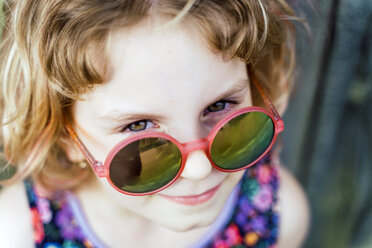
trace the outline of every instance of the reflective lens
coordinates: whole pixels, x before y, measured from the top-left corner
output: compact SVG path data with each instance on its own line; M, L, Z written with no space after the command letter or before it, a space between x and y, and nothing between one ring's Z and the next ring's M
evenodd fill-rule
M166 139L155 137L146 138L135 141L122 148L115 156L111 162L109 173L112 182L119 188L127 192L136 193L142 193L154 191L164 186L174 179L181 168L182 160L181 152L175 144Z
M247 112L232 119L223 126L216 135L211 147L211 157L214 163L221 168L227 170L232 170L241 168L251 163L264 153L271 143L274 135L274 124L271 118L266 114L262 112Z

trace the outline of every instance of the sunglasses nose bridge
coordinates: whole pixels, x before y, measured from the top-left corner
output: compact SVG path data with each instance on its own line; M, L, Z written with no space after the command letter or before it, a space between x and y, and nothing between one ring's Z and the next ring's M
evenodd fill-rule
M209 142L207 138L203 138L203 139L193 141L186 143L183 144L183 145L185 149L186 153L189 153L195 150L208 150L208 148Z

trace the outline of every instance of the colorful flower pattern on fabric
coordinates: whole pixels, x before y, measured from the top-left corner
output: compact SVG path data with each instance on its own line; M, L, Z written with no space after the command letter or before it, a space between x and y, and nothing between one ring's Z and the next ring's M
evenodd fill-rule
M39 213L35 207L33 207L32 209L31 207L31 212L32 224L34 228L34 239L36 243L41 243L45 236L44 230L41 219Z
M242 248L246 247L265 248L275 248L278 234L279 215L272 209L277 201L277 193L279 185L279 180L276 167L271 164L270 154L253 166L247 169L241 184L239 196L236 203L234 213L225 228L218 233L214 237L207 246L209 248ZM51 200L38 196L30 180L25 181L34 230L34 240L37 248L91 248L95 247L85 236L76 220L72 211L66 202L66 198L62 192L58 192L55 197Z
M85 238L75 220L64 198L59 195L58 199L54 199L54 201L38 196L35 189L32 184L28 179L25 183L30 209L31 209L32 223L34 230L34 236L35 246L38 248L76 248L93 247L89 241Z
M271 164L270 154L254 166L247 170L242 181L241 189L236 209L230 221L227 226L223 231L216 235L214 241L207 247L212 248L239 248L243 247L268 248L274 248L277 240L278 234L279 215L273 208L277 201L277 194L279 183L277 168Z

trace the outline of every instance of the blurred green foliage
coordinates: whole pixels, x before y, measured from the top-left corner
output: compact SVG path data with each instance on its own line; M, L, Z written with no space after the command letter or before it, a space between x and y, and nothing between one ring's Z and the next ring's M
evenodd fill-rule
M10 165L5 167L6 163L7 162L3 161L1 161L2 165L0 165L0 181L2 181L10 178L14 175L16 171L15 167ZM6 162L4 163L2 162Z
M13 166L8 164L4 159L0 158L0 182L10 178L16 173L16 167ZM1 191L2 187L0 184L0 189Z

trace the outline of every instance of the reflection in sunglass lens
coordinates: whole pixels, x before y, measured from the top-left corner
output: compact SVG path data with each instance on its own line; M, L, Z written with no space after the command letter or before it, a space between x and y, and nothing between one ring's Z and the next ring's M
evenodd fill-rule
M155 137L151 137L138 140L131 143L122 148L115 156L111 162L109 173L112 182L119 188L127 192L136 193L142 193L154 191L166 185L176 176L180 169L182 161L181 152L175 144L166 139Z
M264 153L269 146L274 136L274 124L271 118L266 114L262 112L249 112L240 115L232 119L223 126L216 135L211 147L211 158L216 165L223 169L232 170L241 168L251 163Z

